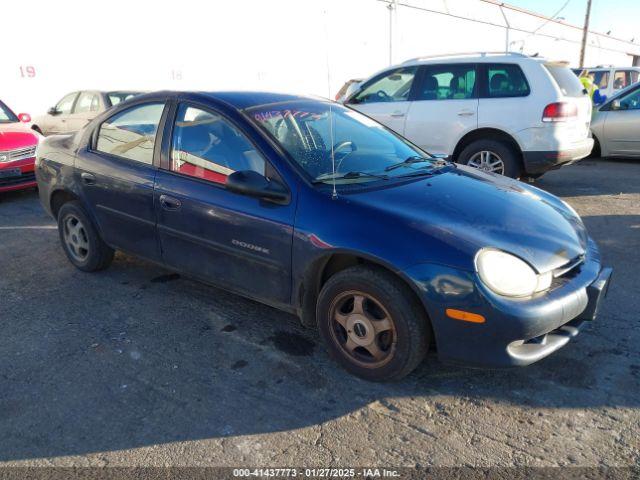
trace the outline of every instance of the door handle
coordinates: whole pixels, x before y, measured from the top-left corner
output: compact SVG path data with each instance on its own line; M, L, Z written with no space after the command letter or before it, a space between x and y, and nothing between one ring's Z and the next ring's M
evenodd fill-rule
M162 207L166 210L179 210L181 206L181 201L173 197L164 194L159 196L159 200Z
M475 112L471 110L461 110L463 111L459 111L457 115L460 116L471 116L475 115Z
M396 118L400 118L405 116L405 113L400 111L396 111L392 113L391 112L390 116Z
M81 175L82 182L86 185L95 185L96 181L96 177L92 174L91 173L83 172Z

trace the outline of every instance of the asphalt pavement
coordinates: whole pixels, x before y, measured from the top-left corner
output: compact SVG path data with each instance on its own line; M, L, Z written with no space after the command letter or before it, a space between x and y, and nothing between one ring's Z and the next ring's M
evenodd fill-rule
M43 212L34 191L0 195L0 466L18 465L51 466L357 466L376 465L401 466L640 466L640 235L640 161L588 160L545 175L535 185L562 197L578 211L602 250L604 263L615 268L612 285L599 318L563 349L533 366L508 370L478 370L443 364L432 354L409 378L394 384L375 384L359 380L339 369L328 357L315 331L302 327L294 316L185 278L135 258L118 253L110 269L92 275L75 270L64 257L53 221Z

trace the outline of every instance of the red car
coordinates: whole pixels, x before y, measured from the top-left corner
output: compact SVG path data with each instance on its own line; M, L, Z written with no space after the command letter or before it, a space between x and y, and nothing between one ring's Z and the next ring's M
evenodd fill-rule
M31 122L31 117L27 114L21 114L17 115L0 100L0 193L8 191L37 187L34 171L35 152L41 136L24 124Z

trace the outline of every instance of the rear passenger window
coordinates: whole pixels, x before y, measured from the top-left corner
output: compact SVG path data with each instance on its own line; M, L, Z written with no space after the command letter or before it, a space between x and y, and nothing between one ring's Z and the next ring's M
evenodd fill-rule
M236 171L253 170L265 176L265 161L245 136L229 122L217 114L187 105L183 103L179 109L174 129L171 156L171 171L221 184L225 184L227 176Z
M489 64L487 67L487 75L488 97L493 98L518 97L529 95L530 89L524 74L519 66L514 64Z
M156 135L164 107L164 103L155 103L136 106L116 114L101 124L95 150L150 165L153 163L153 154Z
M609 71L597 71L593 72L589 72L589 75L596 86L600 89L607 89L609 82Z
M622 89L638 81L638 72L630 70L617 70L614 75L614 83L613 85L614 89Z
M469 99L475 97L476 74L475 66L471 65L448 65L446 66L431 66L425 67L424 74L420 86L417 90L416 96L416 100L436 100L459 99Z

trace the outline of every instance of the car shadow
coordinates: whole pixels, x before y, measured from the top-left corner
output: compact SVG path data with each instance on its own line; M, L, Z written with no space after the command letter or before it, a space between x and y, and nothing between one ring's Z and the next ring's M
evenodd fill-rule
M630 194L640 193L640 183L637 179L637 173L640 159L597 159L587 158L569 167L565 167L547 172L533 184L537 187L547 190L556 195L566 197ZM616 169L615 175L616 181L598 181L606 177L611 177L611 169Z

